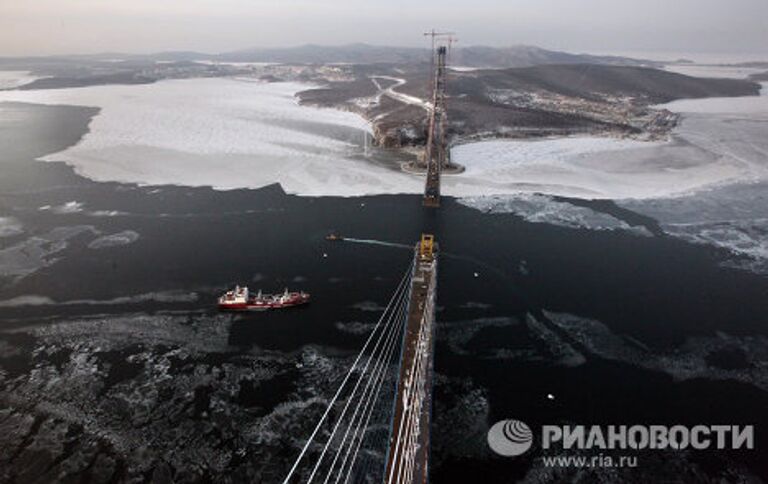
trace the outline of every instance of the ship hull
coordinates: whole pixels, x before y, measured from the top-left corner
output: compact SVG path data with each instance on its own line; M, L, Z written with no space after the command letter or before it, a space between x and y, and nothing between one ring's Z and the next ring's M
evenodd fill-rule
M282 302L276 302L232 303L221 303L217 306L220 311L233 312L240 312L263 311L278 309L283 309L305 305L309 303L309 297L305 297L290 301Z

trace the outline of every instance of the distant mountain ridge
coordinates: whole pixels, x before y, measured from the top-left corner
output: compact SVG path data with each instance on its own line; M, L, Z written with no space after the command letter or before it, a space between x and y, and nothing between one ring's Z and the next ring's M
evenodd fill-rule
M216 56L216 60L235 62L325 63L346 63L359 64L390 63L394 64L428 62L430 57L429 49L424 48L379 46L358 43L338 46L307 45L295 47L264 49L250 49L226 53ZM618 65L648 66L660 64L653 61L621 57L578 54L549 50L533 46L520 45L507 47L491 47L485 46L453 47L451 54L451 63L458 66L471 67L524 67L551 64L579 64L588 63Z
M478 46L456 49L452 56L452 64L470 67L530 67L539 65L558 64L596 64L638 66L659 66L663 63L650 60L615 56L602 56L586 54L574 54L561 51L554 51L532 46L521 45L501 48Z
M380 46L361 43L333 46L309 44L295 47L255 48L215 54L209 54L190 51L173 51L150 54L123 54L114 52L90 55L53 56L21 58L0 58L0 65L21 61L41 62L78 61L89 61L100 62L121 59L125 61L138 62L166 61L171 62L196 61L225 62L263 62L293 64L313 64L336 63L359 64L410 64L428 62L430 54L428 48ZM464 67L485 68L525 67L553 64L595 64L641 66L657 66L662 64L654 61L624 57L575 54L532 46L519 45L507 47L471 46L467 47L454 47L451 54L451 64Z

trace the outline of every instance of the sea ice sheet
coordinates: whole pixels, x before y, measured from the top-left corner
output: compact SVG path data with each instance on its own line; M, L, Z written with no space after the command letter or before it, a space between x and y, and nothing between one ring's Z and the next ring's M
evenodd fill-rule
M367 161L361 157L359 144L370 127L362 118L349 112L300 106L295 98L295 93L313 86L294 83L263 83L218 78L207 79L170 80L146 85L111 85L80 88L0 92L0 100L43 104L92 106L102 109L90 124L90 130L78 144L64 151L46 156L43 160L70 162L80 174L95 180L213 187L221 189L256 188L279 182L287 192L308 195L332 195L351 196L380 193L419 192L422 186L419 179Z
M726 78L743 79L747 78L751 75L761 73L766 69L751 67L745 67L699 64L673 64L665 67L665 70L672 72L694 77L709 78Z
M627 209L650 216L659 221L663 230L671 235L694 243L712 245L726 250L742 258L730 264L738 267L768 274L768 200L768 182L755 182L725 186L699 192L695 196L663 198L651 200L626 200L617 202Z
M386 193L421 193L422 178L366 161L360 154L361 135L371 127L360 117L348 112L299 106L294 94L310 86L294 83L261 83L232 79L165 80L154 84L125 86L114 85L69 89L0 92L0 100L48 104L97 106L101 109L81 142L65 151L46 156L44 160L67 161L83 175L96 180L151 184L210 185L220 189L255 188L279 182L290 194L352 196ZM452 149L453 160L466 166L464 174L444 177L443 194L462 197L533 192L585 198L650 198L686 193L717 184L766 176L764 123L767 96L736 99L688 101L670 104L669 109L707 112L707 116L687 116L671 142L651 142L590 136L530 141L510 140L485 141L457 146Z
M598 212L585 207L576 206L569 203L557 201L550 196L538 194L519 194L519 195L467 197L460 199L461 204L474 208L486 213L515 213L531 223L544 223L571 228L586 228L596 230L636 230L625 222L607 214Z

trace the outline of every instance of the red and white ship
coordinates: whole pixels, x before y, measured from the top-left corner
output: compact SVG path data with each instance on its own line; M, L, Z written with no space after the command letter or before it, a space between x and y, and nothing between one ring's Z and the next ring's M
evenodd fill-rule
M218 299L218 309L224 311L247 311L277 309L292 307L309 303L310 299L310 294L303 292L289 292L287 288L282 294L264 294L260 291L255 295L249 293L248 287L244 287L236 286L235 289L228 291Z

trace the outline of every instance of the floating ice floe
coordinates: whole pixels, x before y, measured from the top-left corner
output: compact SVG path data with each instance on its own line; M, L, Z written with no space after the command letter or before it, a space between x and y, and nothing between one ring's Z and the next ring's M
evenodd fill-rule
M357 310L367 312L383 312L386 308L377 303L373 301L363 301L353 305L352 307Z
M486 436L489 428L491 409L488 390L473 382L470 378L451 377L441 374L435 374L435 393L442 396L434 400L433 421L432 430L433 434L431 451L433 455L452 456L463 459L470 458L481 459L487 457L488 451Z
M526 318L526 322L529 333L531 337L539 340L548 351L547 359L568 367L573 367L581 365L586 362L586 357L569 343L563 340L546 324L529 313Z
M94 211L87 212L87 215L98 217L110 217L125 216L130 215L129 213L115 210L98 210Z
M182 345L187 351L202 354L230 349L228 341L231 323L230 319L222 316L201 316L195 319L195 324L187 325L188 316L163 316L139 314L120 315L101 318L65 320L55 324L34 328L34 335L45 340L57 341L63 344L76 344L87 334L90 346L104 351L123 347L139 341L156 345L171 344Z
M689 223L683 224L667 224L663 227L667 233L694 243L712 245L725 249L737 255L746 256L756 261L768 262L768 218L745 221L734 220L730 221ZM764 264L764 269L768 269L768 264Z
M133 243L139 239L139 234L131 230L127 230L114 234L103 236L97 228L91 225L78 225L74 226L57 227L45 233L33 235L11 246L0 248L0 276L21 278L31 274L44 267L51 266L60 259L54 256L68 248L70 239L84 233L99 237L89 243L88 247L92 249L100 249L125 245ZM9 219L0 218L0 238L23 233L20 223ZM77 211L81 210L81 204L77 204Z
M443 321L440 325L440 330L437 336L438 342L446 344L451 351L458 355L470 355L474 352L468 348L468 344L480 331L511 327L519 324L518 319L507 317L485 317L466 321ZM498 348L487 352L481 356L488 358L508 359L513 357L518 356L522 353L527 354L527 350L503 350Z
M26 307L27 306L42 306L58 304L49 297L36 295L22 295L6 300L0 301L0 308Z
M678 348L655 350L630 337L616 334L602 322L569 314L545 311L546 316L561 329L590 352L603 358L620 361L648 369L665 372L679 380L701 378L738 380L768 390L768 369L764 364L768 355L768 339L763 336L732 336L721 333L715 336L700 336L690 337ZM736 351L743 355L744 364L739 367L725 368L711 364L712 357L727 351Z
M119 246L128 245L137 241L141 237L137 232L130 230L126 230L121 232L100 237L94 240L88 244L88 247L92 249L100 249Z
M686 197L664 198L652 200L625 200L616 202L621 206L656 219L666 233L692 243L711 245L725 250L740 258L729 263L729 265L761 273L768 274L768 205L768 182L756 182L720 187L700 192L695 196Z
M35 435L32 453L46 452L56 460L50 480L64 472L72 475L110 473L115 463L106 464L93 456L100 453L101 445L108 445L111 451L101 455L119 459L125 466L127 476L141 476L161 465L169 466L173 474L188 469L204 455L207 467L218 473L225 473L233 449L251 444L240 439L240 430L254 422L253 413L236 402L241 389L259 385L287 369L291 359L278 355L230 357L228 353L229 317L164 317L136 315L118 318L65 321L33 330L35 367L15 378L4 379L1 392L4 398L11 394L19 415L33 415L43 423L40 433ZM28 446L15 445L24 463ZM224 360L213 363L205 359L215 352ZM4 433L11 429L4 418L0 428ZM255 455L254 449L249 447L249 455Z
M356 335L362 335L369 334L374 328L376 324L370 323L365 323L357 321L350 322L336 322L334 325L336 329L342 332L351 334Z
M466 309L478 309L483 310L492 308L494 306L491 304L481 302L469 301L458 306L459 308Z
M68 247L68 240L82 233L98 234L95 227L87 225L58 227L46 233L29 238L14 245L0 250L0 276L24 277L44 267L52 265L57 259L53 255L62 251Z
M290 455L304 443L301 436L308 435L328 403L327 399L352 364L356 351L352 353L319 347L306 347L290 353L255 349L249 352L234 351L229 342L233 320L227 315L185 315L171 316L135 314L107 317L60 319L53 324L19 329L28 334L31 347L22 348L36 363L15 375L0 373L0 397L10 402L10 412L0 420L0 432L7 435L2 448L14 450L17 459L8 466L23 466L44 451L53 461L43 481L54 481L61 474L110 477L116 465L122 466L126 478L137 481L162 469L165 474L178 476L192 469L201 469L231 481L243 472L257 480L267 480L285 472L280 456ZM31 445L24 441L35 421L40 425ZM0 355L11 356L17 351L0 343ZM235 454L249 456L235 467L230 464Z
M23 228L20 222L16 219L12 217L6 217L0 216L0 238L13 236L23 233Z
M643 228L634 227L610 215L587 208L556 200L550 196L537 194L517 194L515 195L506 195L475 197L468 197L459 199L459 203L486 213L513 213L532 223L543 223L572 228L584 228L596 230L629 230L646 235L647 231Z
M92 305L96 306L107 305L140 304L139 303L151 302L168 303L193 302L198 299L198 294L194 292L172 291L162 291L100 300L88 299L78 300L56 301L46 296L34 295L24 295L5 300L0 302L0 308L5 307L43 306L56 305Z
M66 214L79 213L83 211L84 205L82 202L75 201L71 201L60 205L54 206L46 205L39 207L39 211L49 211L58 214Z

